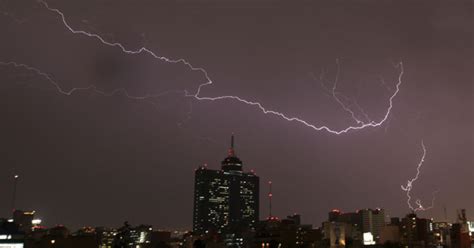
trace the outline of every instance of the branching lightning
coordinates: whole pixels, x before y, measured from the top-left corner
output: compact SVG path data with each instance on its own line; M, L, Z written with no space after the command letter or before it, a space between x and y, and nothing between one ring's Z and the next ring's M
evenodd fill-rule
M337 88L338 78L336 78L331 92L333 97L352 118L355 122L355 125L340 129L331 129L329 126L313 124L298 117L291 116L275 110L268 109L260 102L247 100L238 96L228 95L211 97L207 96L201 96L201 91L204 87L212 85L213 82L208 73L204 68L194 66L185 59L172 59L158 55L150 49L144 47L134 50L128 50L125 46L118 42L109 42L98 34L88 32L74 29L68 22L63 12L58 9L51 7L45 0L36 0L48 10L58 15L67 29L74 34L86 36L95 39L104 45L119 48L124 54L135 55L145 54L157 59L169 63L186 65L190 70L201 72L205 79L205 82L199 85L194 93L191 93L186 90L173 91L183 93L185 97L193 98L198 101L215 101L228 100L240 102L257 108L264 114L273 115L289 122L296 122L316 131L326 131L332 134L340 135L355 130L360 130L373 127L378 127L384 124L388 119L391 113L393 106L393 101L400 91L400 87L402 83L402 78L404 71L402 61L394 66L400 71L395 85L395 89L389 99L389 103L386 111L381 119L377 121L372 120L364 113L366 121L359 119L351 108L345 105L337 92ZM93 85L82 88L75 88L68 90L62 89L59 84L54 81L51 76L34 67L25 64L13 62L1 62L2 65L11 65L17 67L21 67L34 72L42 76L52 83L59 93L66 95L70 95L77 91L82 91L91 90L99 94L106 96L112 96L120 93L129 98L139 100L151 99L171 92L171 91L160 94L148 94L141 96L134 96L128 93L126 89L122 88L116 89L110 92L101 91ZM338 75L339 73L339 62L338 64Z
M12 66L16 68L22 68L35 73L41 76L54 86L54 88L60 93L69 96L76 92L83 91L92 91L97 94L110 97L115 95L122 94L130 99L137 100L143 100L151 98L155 98L177 91L168 91L158 94L149 94L142 96L135 96L130 94L127 90L123 88L119 88L114 90L110 92L107 92L97 89L95 85L91 85L86 87L74 88L67 90L64 89L48 74L35 67L28 65L12 61L8 62L4 62L0 61L0 65L7 66Z
M337 67L337 71L334 83L331 92L333 97L345 111L349 113L354 121L358 124L364 124L364 122L358 119L353 111L342 102L338 96L337 89L339 78L340 73L340 69L339 60L336 60Z
M364 110L357 102L355 99L351 99L337 91L338 83L340 75L340 67L339 58L336 61L337 68L335 77L332 89L327 88L324 82L326 72L323 69L318 79L312 74L313 79L320 81L321 87L341 106L343 110L350 114L351 118L358 124L364 124L364 122L360 120L356 113L352 110L351 106L355 106L360 113L364 116L367 122L373 122L368 115ZM347 102L351 105L347 106L343 101ZM341 98L344 98L344 101Z
M423 154L417 166L417 172L414 178L408 180L406 185L401 185L401 190L406 191L407 199L407 204L410 209L415 212L418 211L425 211L433 208L434 204L435 198L437 191L433 192L433 195L431 205L427 207L424 207L420 199L416 199L415 202L416 207L412 205L411 200L412 200L411 191L413 188L413 184L419 177L421 168L425 160L426 154L426 148L423 141L422 141L421 145L422 145Z

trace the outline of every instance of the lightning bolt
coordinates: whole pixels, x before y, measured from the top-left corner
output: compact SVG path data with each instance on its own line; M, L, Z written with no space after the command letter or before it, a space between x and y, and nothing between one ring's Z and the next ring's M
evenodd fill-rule
M337 66L337 71L334 83L331 92L333 97L345 111L349 113L354 121L358 124L364 124L364 122L358 119L353 111L342 102L338 96L337 89L339 78L340 72L340 68L339 61L337 58L336 62ZM346 100L348 100L347 98L346 96Z
M418 211L425 211L433 208L436 197L436 193L438 193L438 191L433 192L433 196L432 198L431 205L427 207L424 207L420 199L416 199L415 202L416 207L412 205L411 201L412 197L411 195L411 191L413 188L413 183L417 180L418 180L420 174L421 168L425 160L426 154L427 153L426 148L423 141L422 141L421 145L422 147L423 153L421 158L417 166L417 172L414 178L408 180L406 185L401 185L401 189L406 192L407 200L407 204L410 209L415 212Z
M170 93L177 92L182 92L180 91L166 91L162 93L156 94L147 94L143 96L138 96L132 95L124 88L119 88L114 90L110 92L107 92L97 89L95 85L91 85L86 87L73 88L69 90L64 89L54 80L53 80L52 76L46 73L35 67L26 64L14 62L15 61L4 62L0 61L0 65L5 66L12 66L16 68L22 68L29 71L33 72L42 77L52 84L55 89L60 93L69 96L76 92L83 91L92 91L100 95L110 97L115 95L122 94L130 99L137 100L145 100L151 98L156 98Z
M314 80L320 81L321 87L341 106L343 110L350 114L353 120L358 124L364 124L364 122L359 119L356 114L351 108L352 105L356 107L358 110L365 118L368 122L372 121L368 115L360 105L358 104L356 99L351 99L337 91L338 84L340 73L340 64L339 59L336 59L336 63L337 67L336 73L332 89L331 90L325 85L324 80L326 72L323 68L318 80L314 75L315 74L311 74ZM348 102L351 104L348 106L343 102ZM344 101L340 98L344 98Z
M379 121L373 121L366 117L367 121L363 121L356 117L355 113L341 101L336 91L338 78L337 77L332 89L332 94L336 101L341 105L344 110L350 114L356 125L350 126L340 129L331 129L329 126L313 124L298 117L288 115L275 110L267 109L262 103L254 101L247 100L238 96L230 95L217 96L213 97L205 96L201 96L201 90L205 87L212 85L213 82L208 73L204 68L194 66L185 59L172 59L158 55L150 49L144 47L134 50L127 49L125 46L118 42L109 42L98 34L74 29L68 22L63 12L58 9L51 7L45 0L36 0L48 10L58 15L62 21L63 24L71 33L86 36L95 39L104 45L118 48L124 53L130 55L138 55L145 54L162 61L175 64L182 64L187 67L192 71L197 71L203 74L206 81L198 86L195 92L191 93L186 90L178 91L170 91L183 93L185 97L193 98L198 101L225 101L223 100L236 101L251 106L255 107L264 114L273 115L289 122L296 122L316 131L324 131L338 135L352 131L378 127L384 124L388 119L393 108L393 101L400 91L400 87L402 83L402 77L404 73L403 64L404 63L400 62L394 66L399 69L398 81L392 94L389 98L389 104L385 113ZM97 93L106 96L111 96L120 93L131 99L143 100L161 96L170 92L158 94L147 94L143 96L135 96L131 95L123 88L116 89L111 92L105 92L98 89L93 85L82 88L74 88L70 90L64 90L49 75L34 67L24 64L13 62L2 62L1 65L12 65L16 67L22 67L28 70L33 71L42 76L52 83L59 92L66 95L70 95L77 91L92 90ZM339 72L339 64L338 66L338 74Z

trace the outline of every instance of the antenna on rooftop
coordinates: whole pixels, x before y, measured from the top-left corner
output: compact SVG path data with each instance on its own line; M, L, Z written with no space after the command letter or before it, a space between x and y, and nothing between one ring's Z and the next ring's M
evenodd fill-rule
M17 188L17 184L19 179L19 175L14 171L13 176L13 187L12 198L11 207L13 213L16 209L16 200Z
M269 201L269 219L272 219L273 218L272 211L272 195L273 197L272 192L272 181L270 181L268 182L269 186L269 191L268 195Z

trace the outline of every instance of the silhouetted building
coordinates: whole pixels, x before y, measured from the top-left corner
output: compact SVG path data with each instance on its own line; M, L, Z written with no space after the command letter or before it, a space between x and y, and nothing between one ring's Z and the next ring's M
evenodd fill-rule
M153 231L151 234L151 239L152 247L155 248L164 248L169 247L168 245L171 241L171 232L165 231Z
M114 242L115 237L117 234L118 233L116 229L103 227L97 227L95 230L95 232L99 246L99 248L112 248L112 246Z
M29 211L15 210L13 213L13 222L18 225L19 230L23 232L28 233L32 230L34 217L35 211Z
M466 229L466 225L462 223L454 223L452 226L451 231L451 235L450 235L452 243L452 247L455 248L470 248L471 244L468 230Z
M396 217L392 217L391 219L390 217L390 222L383 226L380 232L380 237L378 241L379 244L382 244L388 247L396 247L400 246L401 242L401 236L400 232L401 226L400 218Z
M450 232L451 226L452 225L447 222L434 222L433 225L433 230L434 244L438 247L451 247L451 241Z
M314 247L319 247L322 240L321 230L312 228L312 225L301 225L301 216L297 214L293 214L295 215L289 216L285 219L281 220L275 217L259 222L258 226L256 230L254 245L250 247L276 248L279 247L291 248Z
M151 226L146 225L142 225L135 227L133 227L126 222L125 222L123 227L119 228L116 235L115 235L113 243L112 248L152 248L151 239L151 235L153 230Z
M465 209L460 209L462 210L458 210L458 218L457 222L452 225L451 231L451 235L450 235L453 248L468 248L472 247L471 244L472 244L470 234L470 226L468 221L467 220L466 212Z
M358 212L361 217L362 232L365 233L371 233L376 241L378 241L380 236L380 233L382 229L385 225L385 210L383 209L374 209L376 210L369 209L365 209L363 210L359 210L359 212Z
M70 232L68 228L67 228L63 225L58 225L54 227L49 229L48 234L50 236L54 238L67 238L70 234Z
M344 213L340 210L338 209L334 209L327 215L329 216L328 221L331 222L340 222L350 224L357 226L361 226L361 217L359 213L359 211L355 212Z
M427 219L418 218L415 213L410 213L406 217L402 219L401 224L401 240L402 244L407 246L416 248L417 247L428 247L436 242L433 236L433 224L431 220Z
M341 215L341 211L338 209L335 209L331 210L328 214L328 221L331 222L339 222L339 218Z
M328 215L328 222L323 223L323 230L329 233L325 233L325 239L329 240L332 246L347 244L352 247L365 243L367 245L376 242L380 239L380 234L385 225L385 211L382 209L365 209L354 212L344 213L337 209L333 209ZM337 238L339 231L341 234L341 238Z
M23 248L24 246L24 241L25 237L23 233L19 230L17 225L11 221L10 221L6 219L0 219L0 247L17 248Z
M399 224L395 224L389 223L391 224L386 225L381 229L379 241L380 244L400 244L400 228Z
M392 217L391 219L390 217L390 222L388 222L392 225L399 225L401 224L400 219L399 217Z
M348 223L336 222L323 222L323 227L324 239L328 241L329 245L330 248L336 248L345 247L346 245L346 232L353 227L349 224Z
M234 138L232 135L231 146L228 152L228 156L221 163L221 170L211 170L203 166L197 169L195 173L194 203L193 222L193 231L200 234L213 232L230 234L241 233L249 229L254 229L257 223L259 216L259 179L253 172L244 172L242 169L242 161L235 155L234 144ZM237 236L231 239L239 240L242 238Z

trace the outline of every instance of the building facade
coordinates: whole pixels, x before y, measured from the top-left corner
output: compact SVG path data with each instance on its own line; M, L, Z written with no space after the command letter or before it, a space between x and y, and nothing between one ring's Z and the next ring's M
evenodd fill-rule
M358 212L361 217L361 222L362 232L365 233L371 233L372 236L373 234L374 239L378 241L380 237L380 233L382 229L385 225L385 210L383 209L378 209L378 208L374 210L372 209L367 209L359 210L359 212Z
M228 152L228 156L222 161L220 170L212 170L204 166L199 167L195 173L194 201L193 222L193 231L201 234L213 232L220 233L226 233L233 232L240 229L254 229L259 219L259 178L252 172L244 172L242 168L242 161L235 155L234 144L234 138L232 135L231 142L231 146Z

